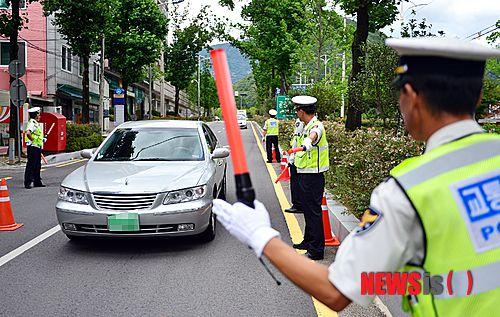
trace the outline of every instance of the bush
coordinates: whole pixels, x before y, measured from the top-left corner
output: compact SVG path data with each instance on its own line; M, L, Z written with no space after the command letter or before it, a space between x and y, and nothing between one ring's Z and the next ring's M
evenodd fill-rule
M330 170L325 174L326 180L326 188L334 195L335 199L347 207L350 212L359 217L369 205L371 193L375 187L383 181L389 174L390 170L406 158L419 155L422 151L422 146L407 136L394 136L393 130L372 127L360 129L354 132L349 132L344 129L344 125L340 122L332 121L323 121L328 138L330 158ZM290 148L290 141L293 134L294 120L287 121L280 121L280 145L285 149Z
M66 151L71 152L98 147L102 143L103 139L99 125L95 124L79 124L67 123L67 140Z
M500 134L500 124L496 123L486 123L482 125L482 127L485 131L489 133L493 133Z

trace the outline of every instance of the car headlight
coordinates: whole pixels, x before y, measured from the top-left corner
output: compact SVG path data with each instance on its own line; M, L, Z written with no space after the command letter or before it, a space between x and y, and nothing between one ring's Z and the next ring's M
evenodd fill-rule
M168 192L164 199L163 204L172 204L184 202L193 201L201 198L205 196L206 192L206 185L201 185L203 186L199 186L180 190Z
M58 194L58 198L62 200L74 203L83 204L88 204L87 196L85 192L62 187L61 186Z

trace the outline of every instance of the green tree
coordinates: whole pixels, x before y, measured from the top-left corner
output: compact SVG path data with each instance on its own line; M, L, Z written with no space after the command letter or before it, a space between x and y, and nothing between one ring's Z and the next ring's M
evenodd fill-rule
M347 118L346 123L346 129L350 130L354 130L361 127L361 118L363 106L362 103L362 92L356 89L354 84L363 70L363 62L368 35L369 31L373 31L378 30L392 23L395 19L398 11L397 6L402 0L335 0L348 15L356 15L356 29L351 48L352 56L352 67L349 80Z
M161 55L164 40L167 33L167 19L154 0L116 0L117 2L112 10L113 18L113 23L106 35L107 47L107 52L110 62L110 67L120 73L122 78L122 87L126 92L128 87L131 83L142 81L147 78L147 73L148 67L158 61ZM125 112L126 118L129 119L129 107L125 106Z
M213 37L213 33L210 29L209 25L207 7L203 7L199 14L184 28L177 28L174 32L174 40L172 44L166 47L165 54L165 79L171 83L175 88L175 107L174 111L177 116L179 113L179 97L180 91L188 87L197 68L198 59L198 55L201 51ZM175 21L176 25L181 25L185 17L178 17L179 21Z
M53 14L55 22L59 31L71 47L74 54L80 57L83 61L82 87L83 93L82 122L87 124L90 120L89 113L90 86L89 88L89 60L92 54L99 52L104 32L109 26L112 20L110 9L113 5L113 1L103 0L82 0L78 1L66 0L43 0L44 14L47 16Z
M242 40L234 40L233 43L245 54L255 61L258 61L260 70L267 69L271 71L271 77L279 76L281 89L282 93L286 93L289 87L289 77L293 69L297 64L300 58L297 53L302 45L306 37L307 17L303 14L306 10L306 5L304 0L253 0L242 8L242 18L249 23L240 25L243 31Z
M20 14L20 0L6 0L5 2L6 6L11 6L11 10L3 10L0 13L0 35L9 38L9 61L11 62L18 59L18 53L19 49L18 42L19 32L27 21L27 13ZM11 101L10 108L9 138L16 138L15 149L15 153L19 155L17 152L18 146L17 133L18 127L16 118L18 117L18 112L17 107ZM11 83L16 79L11 75L8 82ZM27 5L36 1L37 0L26 0Z

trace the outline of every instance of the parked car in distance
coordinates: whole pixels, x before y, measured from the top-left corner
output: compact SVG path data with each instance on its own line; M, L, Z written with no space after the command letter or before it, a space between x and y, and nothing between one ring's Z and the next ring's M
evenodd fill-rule
M224 198L226 190L226 159L229 155L229 150L221 146L209 126L201 122L153 120L147 121L126 122L115 129L94 153L89 150L82 151L82 156L90 158L87 164L77 169L66 177L61 185L56 206L57 218L63 232L72 240L84 237L141 237L199 235L202 240L209 241L214 239L216 231L215 216L212 212L212 202L214 198Z
M238 114L237 117L239 127L243 129L247 129L247 119L246 115L240 114Z

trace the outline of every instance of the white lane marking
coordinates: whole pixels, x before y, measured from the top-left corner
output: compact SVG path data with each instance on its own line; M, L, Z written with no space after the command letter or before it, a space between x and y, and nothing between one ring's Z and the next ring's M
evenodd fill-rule
M38 236L21 246L5 255L0 258L0 267L12 260L23 253L51 236L61 230L60 226L56 224L56 226L52 228Z

